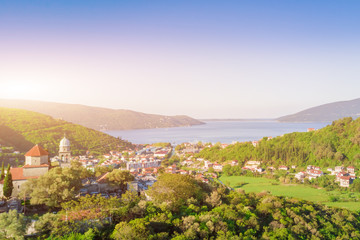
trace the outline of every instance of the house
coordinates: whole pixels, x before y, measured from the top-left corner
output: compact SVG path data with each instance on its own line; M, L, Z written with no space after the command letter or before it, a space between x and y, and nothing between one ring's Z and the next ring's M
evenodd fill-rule
M231 166L237 166L238 164L238 160L234 160L231 162Z
M260 167L258 167L253 170L259 173L261 173L265 171L266 170Z
M310 181L311 179L319 177L323 175L323 172L319 170L312 169L313 170L311 170L308 172L309 176Z
M336 166L335 169L335 173L338 173L343 171L344 169L344 167L342 166Z
M246 163L244 167L251 170L256 170L254 169L258 168L261 163L260 161L250 161L246 162Z
M252 145L255 147L258 145L259 141L252 141Z
M154 155L154 157L162 158L166 157L169 152L167 151L156 151Z
M336 179L335 181L339 182L341 178L341 177L345 176L349 176L349 173L343 171L338 173L337 172Z
M347 167L348 174L349 173L350 173L354 174L355 172L355 168L352 166L351 166Z
M175 174L177 170L177 168L175 164L173 165L168 167L165 171L166 173L170 173Z
M307 128L307 132L310 132L315 131L315 128Z
M278 169L281 170L286 170L286 171L290 169L286 166L282 165L281 167L280 165Z
M306 173L304 172L297 172L299 173L295 174L295 178L299 180L299 181L303 181L306 175Z
M350 184L352 184L353 180L350 176L341 176L339 180L340 180L340 186L343 187L349 187Z
M221 164L215 163L213 165L213 169L216 171L222 171L223 167Z
M204 167L207 169L213 166L213 162L212 164L211 162L206 160L205 162L204 160L204 165L205 163Z
M178 170L178 174L179 173L182 175L187 175L188 173L188 171L184 170L180 169L182 170Z

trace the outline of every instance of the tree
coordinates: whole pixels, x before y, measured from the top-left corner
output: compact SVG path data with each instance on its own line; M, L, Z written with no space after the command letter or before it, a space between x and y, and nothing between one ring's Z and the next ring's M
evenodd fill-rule
M154 183L154 184L148 192L149 196L153 199L155 203L159 204L166 203L170 208L175 210L188 199L192 197L196 199L202 199L203 191L197 181L192 177L188 175L170 174L163 174L158 177L158 181Z
M51 213L47 213L39 217L38 221L35 222L35 230L38 232L47 233L56 232L59 227L60 225L61 227L61 216L58 214Z
M212 207L214 207L218 206L222 204L221 196L218 192L218 191L214 190L216 191L214 191L206 198L205 202L209 204Z
M24 236L26 228L26 222L23 214L19 214L16 210L11 210L7 213L4 213L0 214L0 239L15 239L17 240L24 239L23 235Z
M349 187L353 190L351 191L360 192L360 180L358 177L357 180L356 178L350 186L352 187Z
M113 239L134 240L148 239L148 237L150 233L148 229L149 222L147 222L143 219L134 219L128 223L126 222L121 222L115 226L115 230L111 236Z
M4 179L5 177L4 163L4 160L2 163L1 173L0 177L0 181Z
M10 170L10 165L8 165L6 177L5 176L3 187L3 195L8 198L12 195L12 193L14 186L13 188L12 176Z
M59 207L61 203L69 200L73 199L78 192L82 185L81 183L80 174L79 170L71 168L53 168L48 172L37 179L32 179L25 183L22 191L28 194L31 198L31 204L44 204L50 207Z
M126 189L126 184L134 180L134 176L130 174L130 172L126 170L122 170L116 169L114 170L108 174L107 179L110 182L117 185L120 185L120 187L124 192Z

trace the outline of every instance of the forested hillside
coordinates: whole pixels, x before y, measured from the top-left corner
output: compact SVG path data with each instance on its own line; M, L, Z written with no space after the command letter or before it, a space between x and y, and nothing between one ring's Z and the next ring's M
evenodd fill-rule
M69 104L48 102L27 100L18 100L0 99L0 107L23 109L45 114L53 117L58 118L87 127L97 130L117 130L136 129L159 128L163 128L195 125L204 124L203 122L184 115L170 116L143 113L124 109L113 109L88 106L77 104Z
M81 197L74 201L64 202L61 210L57 214L49 213L42 215L35 224L35 229L43 235L31 239L55 239L59 240L82 239L122 239L126 240L135 239L174 239L178 240L193 239L231 239L235 240L246 239L360 239L360 217L358 213L343 209L333 208L298 199L273 196L266 192L246 194L242 191L232 191L222 186L216 186L216 181L210 185L204 184L189 176L177 174L163 174L147 193L151 196L152 201L145 201L145 197L129 191L122 195L120 199L91 196Z
M94 154L99 154L107 152L110 150L118 150L126 148L133 148L132 144L124 140L119 139L95 130L84 127L80 125L74 124L61 120L56 120L49 116L29 111L6 108L0 108L0 143L15 147L19 151L24 152L28 151L34 144L41 144L44 148L48 149L51 155L57 155L59 143L65 134L71 142L71 150L73 155L83 154L88 150Z
M326 104L314 107L301 111L297 113L281 117L276 120L283 122L330 122L340 118L349 117L358 118L360 113L360 98L348 101L340 101Z
M318 165L323 167L339 165L343 164L348 165L360 166L360 119L353 120L351 117L335 121L330 125L322 129L311 132L301 132L292 133L269 140L265 138L260 141L255 148L251 142L233 144L223 149L218 145L211 148L206 148L200 152L197 156L213 161L223 162L231 160L239 160L240 165L249 160L260 160L264 164L277 166L282 164L303 166L311 164Z

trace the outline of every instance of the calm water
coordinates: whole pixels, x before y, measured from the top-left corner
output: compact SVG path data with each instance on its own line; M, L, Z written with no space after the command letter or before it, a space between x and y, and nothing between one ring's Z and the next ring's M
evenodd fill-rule
M244 142L245 141L259 140L263 137L268 136L276 137L286 133L297 132L306 132L308 128L312 128L319 129L331 123L321 123L317 122L309 123L282 123L274 121L210 121L203 125L187 127L166 128L131 130L124 130L104 131L113 136L128 140L133 143L140 144L162 142L169 142L175 144L186 142L195 142L199 141L206 142L212 142L231 143L234 141Z

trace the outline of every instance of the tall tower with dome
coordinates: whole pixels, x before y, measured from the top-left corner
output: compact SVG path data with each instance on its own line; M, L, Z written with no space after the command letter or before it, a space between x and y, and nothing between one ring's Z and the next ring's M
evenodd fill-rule
M64 162L70 162L71 156L70 145L70 141L67 139L65 135L64 134L64 138L60 141L59 150L59 155L60 159Z

